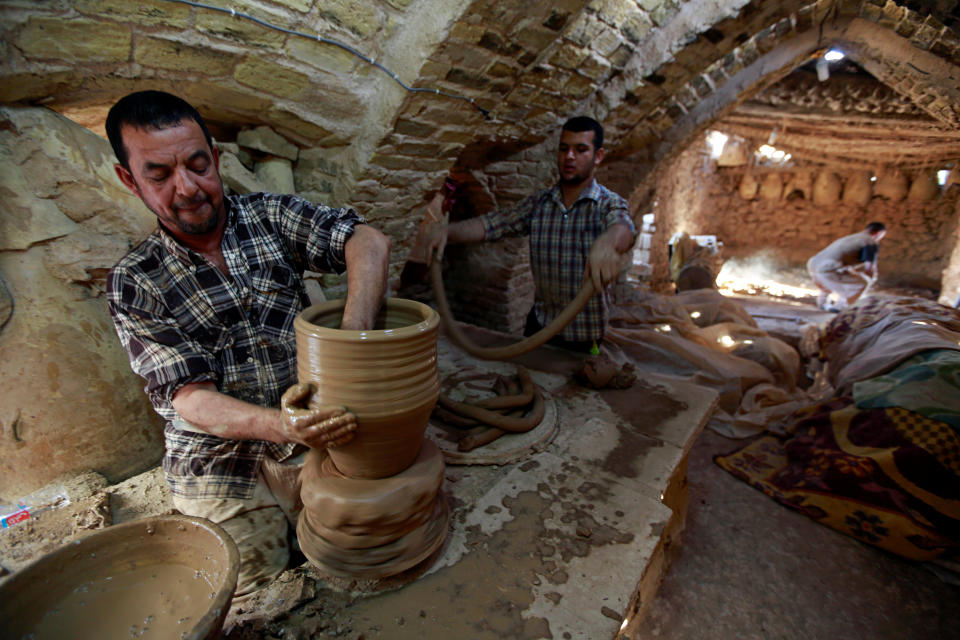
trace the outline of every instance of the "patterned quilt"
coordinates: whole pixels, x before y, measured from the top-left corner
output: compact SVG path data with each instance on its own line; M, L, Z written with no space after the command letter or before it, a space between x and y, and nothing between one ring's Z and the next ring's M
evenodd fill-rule
M919 560L960 555L960 350L934 349L915 354L884 374L855 383L851 393L794 413L786 440L769 434L732 453L714 458L720 466L781 503L839 531L903 556Z

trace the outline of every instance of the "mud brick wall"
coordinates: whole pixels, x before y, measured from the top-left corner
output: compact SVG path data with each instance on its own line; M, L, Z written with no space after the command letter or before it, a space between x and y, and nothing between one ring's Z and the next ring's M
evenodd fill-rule
M881 248L881 277L884 283L923 286L938 289L955 243L960 187L954 186L944 189L931 201L891 200L875 195L864 207L848 203L816 204L809 193L802 197L797 194L775 200L766 200L758 196L747 202L738 191L743 169L718 169L698 150L690 150L681 155L662 182L666 206L661 208L668 227L664 241L673 233L686 230L690 234L714 234L723 242L725 257L749 255L762 249L773 250L786 265L803 266L807 259L838 237L861 230L870 221L882 221L889 229ZM785 168L780 172L783 183L795 172ZM841 173L837 176L845 183L847 177Z
M716 213L701 212L700 224L713 230L725 243L726 255L742 255L763 246L774 249L786 262L803 265L808 258L837 238L860 230L870 221L881 221L887 225L888 232L881 246L881 277L888 283L913 284L937 288L953 243L949 233L956 213L958 190L955 186L928 203L905 200L894 202L875 195L865 207L841 202L829 205L819 205L806 198L773 201L759 200L743 201L727 177L710 182L707 197Z

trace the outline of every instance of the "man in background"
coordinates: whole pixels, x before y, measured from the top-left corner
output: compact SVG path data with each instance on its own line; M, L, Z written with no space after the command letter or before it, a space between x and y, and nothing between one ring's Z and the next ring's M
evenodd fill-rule
M877 261L880 242L886 234L885 224L878 222L870 222L864 230L838 239L807 261L808 272L820 291L818 298L818 307L823 310L838 311L852 304L867 291L876 282L878 275ZM836 303L830 303L830 295L836 296Z
M473 243L515 236L529 236L531 267L535 284L535 301L527 319L525 334L531 335L551 322L576 295L582 283L589 278L598 293L552 343L576 352L596 353L606 327L609 303L605 288L623 269L637 234L628 205L622 197L599 184L594 173L604 157L602 126L592 118L581 116L569 119L563 126L557 151L558 183L523 200L514 207L450 224L431 224L414 251L432 261L435 252L440 258L446 243ZM431 202L428 214L439 220L442 196Z

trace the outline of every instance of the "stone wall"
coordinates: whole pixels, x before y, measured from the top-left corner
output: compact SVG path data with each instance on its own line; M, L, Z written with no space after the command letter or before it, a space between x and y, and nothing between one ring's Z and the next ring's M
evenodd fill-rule
M343 48L347 46L411 82L427 56L444 38L463 5L435 0L372 0L365 2L319 2L312 0L238 0L229 4L226 12L158 0L78 0L71 2L5 2L0 15L5 57L0 67L0 103L39 100L92 126L101 126L106 109L120 96L135 89L156 88L175 92L194 104L229 139L241 129L265 124L302 147L323 151L327 180L318 179L310 187L335 206L348 202L354 194L358 168L364 165L393 122L394 113L407 93L391 76ZM244 16L306 36L269 28Z
M0 500L15 500L64 474L93 469L115 482L157 465L163 449L160 422L143 393L143 381L134 374L114 332L102 293L107 270L155 226L155 217L113 178L113 153L105 140L45 108L0 108L0 275L5 304L0 304L0 485Z
M527 314L533 303L534 287L529 264L529 247L526 238L512 238L480 245L451 247L447 249L444 278L451 309L457 319L514 335L522 334ZM536 146L516 152L500 161L482 166L469 167L470 158L463 159L452 174L463 186L456 209L452 214L453 221L512 206L525 197L556 182L556 137Z

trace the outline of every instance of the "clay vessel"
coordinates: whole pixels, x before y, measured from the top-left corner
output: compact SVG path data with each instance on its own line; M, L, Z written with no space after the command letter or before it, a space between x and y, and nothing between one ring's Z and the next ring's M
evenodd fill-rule
M908 184L906 176L897 170L880 172L874 187L874 195L896 202L900 201L906 196L908 188Z
M849 174L843 189L842 201L844 202L861 206L866 206L871 201L873 186L871 180L871 174L866 171L855 171Z
M781 178L777 173L767 173L760 187L759 194L762 199L773 201L780 199L783 186Z
M928 202L934 200L939 194L939 185L937 179L937 172L928 170L920 170L911 183L907 196L907 200L922 202Z
M220 637L222 625L237 583L239 556L235 543L223 529L206 519L183 516L159 516L112 526L55 550L10 577L0 588L0 618L3 622L2 637L43 639L68 637L81 638L181 638L189 640L213 640Z
M295 320L299 382L312 382L314 389L310 405L343 405L357 416L358 428L355 438L348 444L328 450L335 467L344 475L353 478L380 478L392 476L409 467L417 458L430 415L439 396L440 386L437 365L438 314L427 305L411 300L389 298L382 307L373 330L351 331L339 329L346 300L332 300L308 307Z
M831 205L841 200L843 185L835 173L828 171L821 171L817 176L813 184L813 199L814 204L823 205Z
M757 194L759 186L756 180L752 174L747 173L742 178L738 188L739 194L743 200L752 200Z

